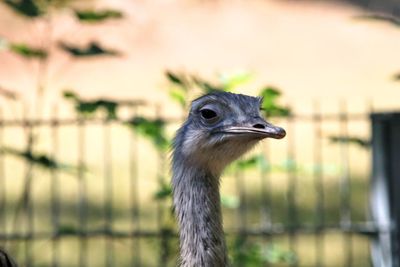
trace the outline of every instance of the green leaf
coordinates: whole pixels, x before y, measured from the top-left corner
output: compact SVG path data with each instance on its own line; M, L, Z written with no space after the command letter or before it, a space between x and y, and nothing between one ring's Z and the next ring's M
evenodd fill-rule
M264 155L260 154L259 155L255 155L247 159L237 161L235 164L236 168L240 170L245 170L258 167L261 168L262 171L264 171L268 169L268 164Z
M97 111L102 110L104 110L108 119L117 119L117 113L118 103L117 103L113 101L102 99L98 99L100 100L90 101L80 101L80 100L76 103L75 107L78 112L79 113L86 116L90 116L94 115Z
M4 153L16 156L17 157L21 158L33 164L48 170L70 170L75 169L77 168L70 165L60 163L51 157L47 155L34 153L31 151L20 151L13 148L3 148L1 151Z
M165 76L166 74L167 79L171 82L182 87L182 88L187 90L187 81L186 83L184 75L179 75L181 74L174 73L170 71L166 71Z
M253 74L249 72L243 71L238 71L240 72L228 73L222 74L220 77L221 82L224 88L224 91L231 91L238 87L239 86L244 84L247 83L253 79Z
M107 119L117 119L117 112L118 104L117 102L105 99L100 99L94 102L94 104L99 108L104 109L107 115Z
M135 117L126 124L135 130L138 133L151 140L156 147L161 150L165 150L170 145L165 135L165 121L158 119L153 119L153 120L142 117Z
M92 23L101 22L110 19L118 19L123 18L123 13L117 10L110 9L106 9L104 10L100 10L96 11L92 10L76 10L74 11L76 16L80 21L85 22Z
M263 102L262 106L267 108L271 106L275 106L275 103L277 99L281 94L281 92L277 89L273 87L267 87L261 90L260 96L263 97Z
M273 264L280 263L293 264L298 261L297 260L297 256L294 252L285 250L280 247L276 245L268 245L266 249L262 254L263 258L268 262Z
M120 52L116 51L117 50L103 48L101 45L96 42L92 41L94 42L89 43L88 46L83 48L61 42L59 43L59 47L71 55L75 57L84 57L103 56L116 56L120 55Z
M26 58L36 58L43 59L47 57L48 55L47 51L46 51L42 49L36 48L31 47L26 44L20 44L12 43L9 45L9 49L13 52L17 54Z
M180 106L184 108L187 106L187 102L189 91L191 88L190 82L187 79L184 74L180 74L169 71L166 71L165 74L168 80L172 85L169 89L169 94L172 99L173 100L177 102Z
M107 119L112 120L117 119L117 110L119 106L119 103L115 101L106 99L99 99L91 101L86 101L79 98L74 92L70 91L63 91L63 97L75 103L75 110L80 114L87 117L94 116L97 111L105 111Z
M251 267L255 267L262 266L267 263L263 258L261 252L261 247L259 244L246 240L246 238L242 236L238 236L235 240L231 249L232 259L234 267L244 267L242 266Z
M330 135L329 140L334 143L349 144L355 145L360 147L368 149L371 145L371 141L370 140L354 136L331 136Z
M63 93L63 97L67 99L71 99L76 100L78 99L77 95L72 91L64 91Z
M155 194L154 195L154 199L157 200L164 200L168 198L172 197L172 189L170 184L164 183L160 183L159 187Z
M264 99L261 105L261 109L265 114L267 116L289 116L291 113L290 109L279 104L278 102L280 95L281 97L281 93L277 88L271 87L266 87L260 92L260 96Z
M254 156L250 158L249 159L237 161L236 165L238 169L243 170L244 170L256 167L257 165L257 158L258 157Z
M399 73L395 75L394 78L395 81L400 81L400 73Z
M170 97L177 102L183 107L186 107L186 98L187 100L186 93L184 91L176 88L172 88L170 91Z
M198 77L194 76L192 76L192 81L201 89L202 89L204 94L215 92L218 92L225 91L225 87L221 86L214 85Z
M57 231L58 234L63 235L74 235L79 233L79 229L76 226L72 225L60 225Z
M40 9L39 5L35 1L31 0L4 0L2 1L20 15L32 18L41 17L44 13L44 11Z

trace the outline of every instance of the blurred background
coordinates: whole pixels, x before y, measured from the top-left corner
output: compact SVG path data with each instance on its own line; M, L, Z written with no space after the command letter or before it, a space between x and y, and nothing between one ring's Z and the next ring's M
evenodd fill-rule
M285 140L267 140L226 170L222 179L222 201L225 231L233 266L333 266L398 266L396 239L392 239L398 219L386 172L372 165L381 158L372 153L380 145L372 140L371 113L394 111L399 108L400 90L400 4L397 0L299 1L287 0L191 0L135 1L124 0L0 0L0 246L8 251L21 266L176 266L178 251L177 228L171 208L169 145L175 132L186 116L191 100L202 94L217 90L264 96L263 111L268 119L287 130ZM384 173L377 181L371 173Z

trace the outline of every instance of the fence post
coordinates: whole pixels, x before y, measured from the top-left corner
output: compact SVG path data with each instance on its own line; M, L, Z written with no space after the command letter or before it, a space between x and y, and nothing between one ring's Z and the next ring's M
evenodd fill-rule
M371 186L371 214L374 221L379 230L372 243L372 256L374 267L400 267L400 168L400 113L376 113L371 115L372 127L372 147L373 157L372 155L373 166Z

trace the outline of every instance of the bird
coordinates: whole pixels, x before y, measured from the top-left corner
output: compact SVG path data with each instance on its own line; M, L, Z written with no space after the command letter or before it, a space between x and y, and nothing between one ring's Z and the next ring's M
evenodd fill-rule
M183 267L224 267L229 266L228 253L223 230L220 197L220 176L225 167L248 151L264 138L282 139L286 134L285 130L268 122L262 117L260 109L263 98L227 92L211 92L192 101L187 119L177 131L172 146L172 178L171 183L173 195L173 205L179 228L180 254L178 266Z

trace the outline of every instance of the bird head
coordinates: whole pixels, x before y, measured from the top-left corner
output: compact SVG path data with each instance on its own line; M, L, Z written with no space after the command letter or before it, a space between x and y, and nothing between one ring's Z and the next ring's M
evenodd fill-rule
M265 138L272 138L279 139L283 138L286 134L284 129L273 125L265 120L260 113L260 107L262 102L262 98L225 92L216 92L205 95L194 100L192 103L189 115L186 121L182 127L178 132L174 142L175 154L179 151L179 156L184 158L194 164L208 168L211 172L220 173L225 166L242 155L260 141Z

